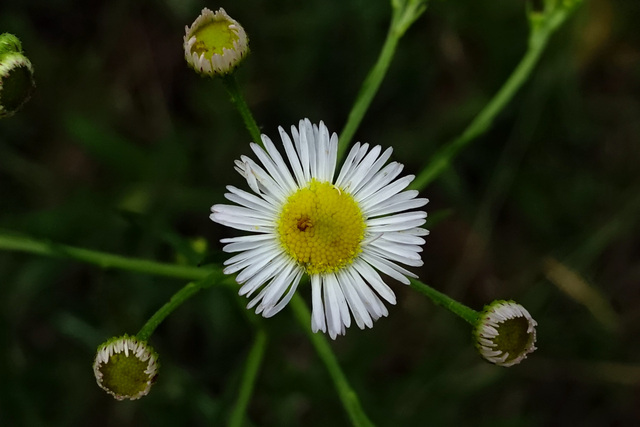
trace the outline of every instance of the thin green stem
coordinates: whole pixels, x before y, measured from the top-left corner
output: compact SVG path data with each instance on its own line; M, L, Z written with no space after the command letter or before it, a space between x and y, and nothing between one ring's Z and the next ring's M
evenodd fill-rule
M169 302L154 314L138 333L139 339L147 339L162 320L183 302L193 295L200 289L209 285L213 282L229 284L232 282L229 276L222 280L217 281L209 279L224 277L220 268L211 266L200 268L154 262L141 259L123 257L107 253L41 241L20 236L0 235L0 249L17 251L52 257L71 259L97 265L106 268L113 268L170 277L187 279L199 281L188 284L176 293ZM290 303L299 322L308 335L334 381L340 397L355 426L368 426L373 425L368 419L359 402L357 395L350 387L324 335L312 333L309 328L310 322L310 314L304 302L298 295L294 295Z
M231 427L242 427L248 405L252 394L256 379L258 373L265 353L267 341L267 333L261 328L257 328L257 330L253 345L248 355L242 379L239 393L230 417L228 425Z
M351 387L342 371L325 335L312 332L310 328L311 319L311 315L303 299L296 293L289 303L293 311L295 316L315 348L318 355L326 367L333 380L339 396L348 414L351 421L354 426L373 426L373 423L369 420L360 403L357 395Z
M338 159L343 157L353 137L381 84L387 72L396 50L399 40L410 26L426 9L426 1L415 1L407 3L392 2L393 14L387 36L375 65L369 72L362 85L350 112L346 123L339 137Z
M199 291L219 281L223 278L221 272L214 272L203 279L187 283L187 284L173 295L170 300L161 307L145 324L136 335L139 340L147 341L160 323L170 314L187 300Z
M37 254L57 258L72 259L96 265L106 269L113 268L155 275L191 280L198 280L203 279L213 271L221 271L220 267L212 267L202 268L183 265L169 264L135 258L130 258L113 254L65 245L42 240L38 240L22 236L5 234L0 232L0 249Z
M561 5L557 5L543 14L531 12L530 16L531 26L528 48L524 56L513 72L504 84L479 114L473 120L460 136L445 145L433 155L429 163L417 176L409 188L422 190L448 168L457 154L473 140L488 130L496 117L512 99L516 93L528 79L532 71L539 60L551 36L566 19L573 7L566 9Z
M364 81L350 112L346 123L339 137L338 155L338 159L342 158L346 152L355 133L379 88L393 57L399 40L390 29L378 59L376 63Z
M230 74L222 77L222 81L230 97L230 99L242 117L246 127L255 143L262 146L261 133L259 128L243 96L239 85L235 77L235 73Z
M225 276L219 267L209 266L200 268L155 262L142 259L121 257L117 255L38 240L22 236L0 234L0 249L28 253L56 258L69 259L96 265L105 268L112 268L161 276L192 280L173 295L170 300L159 309L146 323L136 335L139 340L148 340L157 327L163 320L183 303L200 290L216 284L236 285L231 276ZM241 388L241 393L235 406L232 418L232 425L239 425L235 419L241 420L251 394L252 388L262 357L266 340L266 334L256 321L252 321L256 326L257 331L256 339L250 352L246 369Z
M411 279L410 286L414 289L430 298L434 303L443 307L460 317L472 325L475 325L480 313L460 303L444 294L425 284L417 280Z

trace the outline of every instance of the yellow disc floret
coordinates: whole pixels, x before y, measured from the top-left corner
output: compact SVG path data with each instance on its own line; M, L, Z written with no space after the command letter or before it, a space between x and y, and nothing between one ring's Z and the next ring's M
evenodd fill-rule
M234 42L240 39L235 30L229 28L230 21L226 20L214 20L197 29L193 34L197 40L191 48L191 53L204 54L205 59L211 59L214 54L222 55L224 53L223 49L225 48L230 50L234 49Z
M278 221L278 232L281 244L286 252L310 274L318 274L334 272L351 263L361 251L360 245L364 237L365 223L361 210L351 195L341 190L329 182L320 182L313 179L307 187L300 189L290 196L284 205Z

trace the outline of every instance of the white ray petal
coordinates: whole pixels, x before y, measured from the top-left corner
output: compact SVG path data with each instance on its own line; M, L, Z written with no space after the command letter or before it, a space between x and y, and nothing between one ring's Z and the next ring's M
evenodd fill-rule
M404 167L401 163L393 162L386 166L373 177L363 181L363 184L354 195L359 200L363 200L380 190L394 180L400 174Z
M295 273L294 277L288 292L276 305L271 308L264 309L263 316L267 318L271 317L276 314L284 308L288 303L291 299L297 288L300 282L302 276L304 272L302 269L298 269Z
M312 301L312 329L314 333L319 331L326 332L326 325L324 311L324 307L322 299L322 280L319 275L311 275Z
M278 129L284 146L286 155L293 170L298 186L302 188L307 186L308 181L305 179L299 157L289 136L281 126Z
M392 304L396 303L395 295L391 288L386 284L375 270L367 263L360 259L356 259L352 264L360 274L366 282L370 284L373 289L383 298L388 302Z

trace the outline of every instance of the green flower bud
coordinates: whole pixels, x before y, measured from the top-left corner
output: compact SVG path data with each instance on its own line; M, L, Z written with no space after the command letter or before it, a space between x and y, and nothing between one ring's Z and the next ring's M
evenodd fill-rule
M248 53L248 38L242 26L232 18L221 8L215 13L205 7L198 17L190 27L185 27L184 46L186 62L198 73L210 76L225 75L232 72Z
M17 111L29 100L35 88L34 71L31 63L27 57L23 54L21 43L17 37L9 33L5 33L0 36L0 118L12 116Z
M159 365L158 356L153 349L145 341L141 341L134 337L126 335L119 337L115 337L102 344L98 348L93 367L96 380L99 386L118 400L130 399L134 400L146 395L155 381Z
M524 307L512 301L505 301L497 300L486 306L479 316L473 332L477 348L483 358L491 363L501 366L508 367L520 363L529 354L536 350L535 344L536 340L536 328L537 324Z

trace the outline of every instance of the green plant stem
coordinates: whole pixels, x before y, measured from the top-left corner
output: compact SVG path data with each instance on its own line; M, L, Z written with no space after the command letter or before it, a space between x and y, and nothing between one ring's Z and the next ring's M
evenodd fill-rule
M480 313L460 303L444 294L425 284L417 280L411 279L410 286L414 289L430 298L434 303L443 307L466 321L472 325L475 325Z
M309 326L311 321L310 314L303 300L296 293L289 304L292 308L302 328L306 331L321 359L325 364L333 380L343 404L355 426L372 426L373 424L369 421L360 404L356 393L351 389L345 376L342 372L336 358L324 336L312 333ZM248 131L253 135L251 124L255 124L251 112L242 99L241 92L235 80L233 80L233 85L229 84L225 84L231 96L232 100L245 120ZM238 416L235 411L230 422L241 422L244 412L244 408ZM239 99L243 102L234 102L234 93L237 99ZM236 421L235 417L240 417L240 420ZM261 140L257 141L262 145ZM242 398L240 395L238 402Z
M413 22L426 10L426 1L399 2L395 1L392 4L392 17L387 36L376 63L369 72L362 85L350 112L346 123L339 137L338 159L342 158L346 152L353 137L371 103L381 84L388 70L400 39Z
M232 276L224 276L219 267L208 266L200 268L155 262L134 258L128 258L107 253L47 242L20 236L0 234L0 249L23 252L57 258L70 259L97 265L106 268L113 268L150 274L196 281L188 284L176 293L143 327L138 334L139 339L147 339L159 323L176 308L200 289L215 283L234 285ZM359 426L368 426L372 425L361 407L357 396L351 388L334 355L325 336L312 333L309 327L311 321L310 314L303 300L296 294L292 299L290 304L298 321L308 335L319 356L326 366L336 386L339 395L354 425ZM249 385L243 385L242 392L250 394ZM246 372L244 381L251 381L246 377L256 373ZM250 354L251 363L257 363ZM224 280L213 280L224 277Z
M248 355L242 379L239 393L231 414L228 425L231 427L242 427L248 405L252 394L256 379L261 364L264 357L267 341L267 334L260 326L257 330L253 345Z
M136 335L139 340L147 341L160 323L170 314L187 300L199 291L225 278L221 272L214 272L203 279L187 283L187 284L173 295L170 300L161 307L145 324Z
M340 160L345 154L355 133L371 103L384 77L394 55L399 40L390 29L378 59L376 63L364 81L353 106L350 112L346 123L339 137L338 156Z
M531 26L527 51L522 59L505 83L496 94L468 126L460 136L445 145L433 155L427 166L418 175L409 188L422 190L448 168L457 154L473 140L488 130L496 117L512 99L516 93L528 79L533 69L538 62L551 36L566 19L573 8L565 8L560 5L555 5L543 14L536 12L530 12Z
M229 95L230 99L242 117L246 127L255 143L262 146L261 133L259 128L243 96L238 83L235 77L235 73L232 73L222 77L222 81Z
M0 232L0 249L37 254L57 258L71 259L97 265L106 269L113 268L149 274L191 280L200 280L211 274L212 270L222 271L219 267L214 268L210 267L203 268L181 265L169 264L135 258L130 258L103 252L85 249L16 235L10 235Z
M341 369L325 335L317 333L313 333L310 328L311 319L311 315L303 299L297 294L295 294L289 304L293 311L295 316L309 338L315 348L318 355L326 367L333 381L343 405L348 413L353 426L373 426L362 408L357 395L350 386L344 374Z

